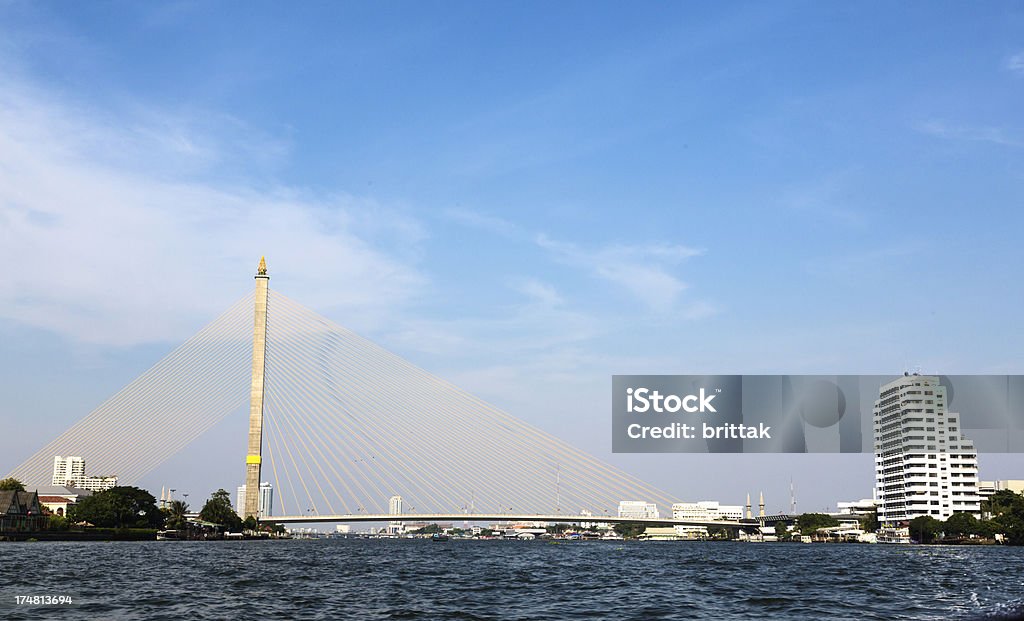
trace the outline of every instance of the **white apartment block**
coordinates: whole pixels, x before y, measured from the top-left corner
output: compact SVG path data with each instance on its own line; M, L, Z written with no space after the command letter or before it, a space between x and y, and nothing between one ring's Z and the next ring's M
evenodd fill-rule
M85 470L85 460L79 456L58 456L54 458L52 478L52 486L73 487L94 492L102 491L118 486L118 476L87 476Z
M656 504L643 501L620 501L618 508L618 517L623 518L656 518L660 517Z
M403 505L403 500L400 495L396 495L389 498L389 515L398 515L402 513ZM399 534L403 532L403 524L399 521L391 521L388 525L386 531L389 534Z
M701 501L694 503L676 503L672 505L672 511L673 519L701 521L714 521L718 520L739 521L743 516L743 507L738 505L722 505L717 501ZM675 525L676 532L681 536L689 538L708 537L708 531L705 526Z
M977 455L973 443L962 434L959 414L948 411L946 388L940 385L938 377L912 374L883 385L873 410L874 445L878 510L878 521L887 526L897 526L918 516L928 515L943 520L958 512L980 514Z
M266 517L272 516L273 488L269 482L261 482L259 490L258 518L262 519ZM244 517L244 511L246 496L246 485L237 486L236 495L236 499L237 503L235 507L236 512L240 517Z
M66 486L68 481L77 481L85 476L85 463L83 457L71 456L66 457L58 455L54 457L54 463L52 477L52 485L59 486Z

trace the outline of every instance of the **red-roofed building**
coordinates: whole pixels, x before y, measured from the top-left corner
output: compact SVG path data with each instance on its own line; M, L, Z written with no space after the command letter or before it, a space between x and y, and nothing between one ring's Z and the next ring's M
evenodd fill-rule
M62 496L42 495L38 499L41 506L52 514L64 517L67 513L68 507L74 505L74 501Z

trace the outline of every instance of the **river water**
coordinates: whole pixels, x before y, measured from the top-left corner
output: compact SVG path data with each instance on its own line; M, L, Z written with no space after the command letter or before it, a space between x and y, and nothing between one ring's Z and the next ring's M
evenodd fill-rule
M1018 618L1024 608L1024 548L710 542L613 542L366 540L323 539L319 540L222 542L0 543L0 618L151 619L459 619L463 620L666 619L973 619ZM15 604L16 595L71 595L72 607L44 608Z

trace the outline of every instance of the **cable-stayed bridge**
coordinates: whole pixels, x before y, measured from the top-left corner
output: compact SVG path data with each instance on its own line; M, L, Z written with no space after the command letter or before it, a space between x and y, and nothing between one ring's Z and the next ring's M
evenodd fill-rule
M619 500L645 500L670 516L672 496L471 395L269 288L265 265L261 259L255 293L245 297L10 473L29 484L47 484L55 455L85 455L91 471L117 474L122 485L134 483L247 402L250 406L249 453L238 460L246 465L246 489L253 490L264 479L275 487L275 521L336 521L532 519L538 521L623 521L615 516ZM401 496L408 510L398 517L388 512L390 497ZM248 493L244 515L257 515L257 493ZM651 523L705 525L663 517ZM736 526L740 523L713 522L717 526Z

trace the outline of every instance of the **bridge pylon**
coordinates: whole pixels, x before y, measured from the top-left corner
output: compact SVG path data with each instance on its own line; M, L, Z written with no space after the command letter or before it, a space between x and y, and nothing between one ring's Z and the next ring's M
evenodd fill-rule
M269 279L266 266L265 257L261 257L255 278L254 324L253 339L252 373L248 443L248 451L246 459L246 487L244 516L259 518L259 507L262 452L266 350L267 318Z

